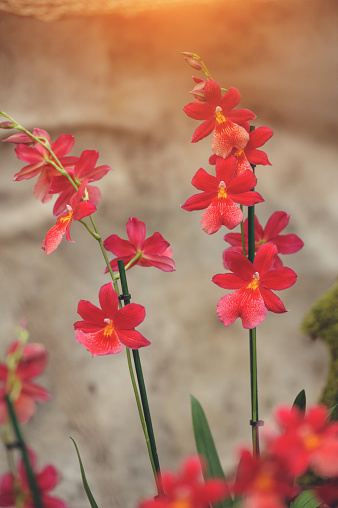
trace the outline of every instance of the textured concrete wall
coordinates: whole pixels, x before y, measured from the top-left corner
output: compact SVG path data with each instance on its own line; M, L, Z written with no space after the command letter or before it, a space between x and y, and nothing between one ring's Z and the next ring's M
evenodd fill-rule
M261 418L266 419L275 403L291 402L298 391L305 387L310 402L317 401L326 378L328 357L325 347L300 334L302 316L337 276L337 147L337 106L336 3L328 0L230 1L220 5L192 9L175 7L127 17L116 15L66 19L49 23L5 13L0 14L0 107L27 127L48 129L54 139L63 132L75 135L75 156L85 149L98 149L101 163L115 168L100 184L103 195L97 218L102 236L124 233L126 220L133 215L146 222L150 234L159 230L172 245L178 270L171 275L154 269L134 268L128 278L133 301L145 305L148 314L140 329L153 345L141 352L162 466L175 467L184 454L194 452L188 396L191 392L203 403L218 444L223 465L228 471L234 462L234 443L250 440L249 413L248 337L238 323L226 329L219 322L214 309L223 292L211 283L211 276L222 271L223 229L210 238L200 229L200 213L186 213L179 207L194 191L189 181L200 166L208 170L210 138L192 146L189 142L198 123L186 117L181 109L190 99L191 69L181 61L180 51L197 51L206 61L214 77L226 86L237 86L243 95L241 106L254 110L258 117L256 125L269 125L276 134L266 146L273 167L257 167L258 189L267 202L256 207L258 216L263 224L274 210L284 210L292 215L287 232L299 234L305 242L304 250L283 260L300 275L296 286L281 294L289 314L268 316L258 332L259 383ZM138 498L151 494L153 482L127 371L125 354L94 359L74 340L73 325L79 298L96 302L99 286L108 281L98 247L79 226L72 227L75 244L64 243L48 258L39 247L52 224L51 207L36 201L31 194L32 182L12 182L13 175L21 166L10 145L1 145L1 246L1 353L5 349L21 316L26 315L33 340L45 343L50 352L50 364L41 382L53 393L53 402L41 406L25 433L43 463L52 460L62 473L63 481L58 491L74 508L88 507L81 483L76 456L68 435L77 439L92 489L100 506L134 507Z

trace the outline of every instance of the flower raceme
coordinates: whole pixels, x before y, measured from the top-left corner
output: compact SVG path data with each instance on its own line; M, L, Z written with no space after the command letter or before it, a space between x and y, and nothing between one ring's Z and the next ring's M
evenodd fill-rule
M215 275L211 280L219 286L226 289L236 289L233 293L223 296L217 304L217 314L221 322L227 327L240 317L244 328L249 329L254 328L264 320L268 311L279 313L287 312L282 301L270 290L282 290L290 287L296 282L297 276L292 269L285 267L273 268L277 254L277 247L269 242L259 248L252 264L243 254L236 252L227 252L226 257L227 266L233 273Z
M88 180L85 180L80 186L78 190L71 197L68 205L67 206L67 211L60 215L55 225L48 231L41 248L46 251L47 256L57 248L65 234L68 241L73 241L70 236L70 227L73 220L77 221L83 219L83 218L92 214L96 211L96 206L88 200L83 200L85 193Z
M0 388L0 425L4 425L7 423L8 415L7 405L4 399L4 395L8 394L12 402L19 422L25 424L32 418L36 411L35 403L50 400L50 395L47 390L33 382L34 378L42 374L45 369L48 358L48 354L46 349L42 344L36 343L31 343L24 346L18 341L14 341L9 347L6 356L6 364L0 363L0 382L2 386Z
M187 457L184 462L178 474L168 472L162 473L161 477L164 493L162 496L158 496L154 499L143 501L138 508L209 508L210 505L227 498L230 494L226 482L220 479L209 479L204 482L201 476L202 471L201 466L205 470L204 464L199 457Z
M18 473L15 477L12 473L6 473L0 480L0 507L20 506L22 508L33 508L36 506L33 499L26 474L24 464L21 458L18 464ZM59 480L57 471L53 465L46 465L41 471L37 472L36 461L36 457L33 451L29 449L29 458L33 468L41 499L44 508L68 508L68 505L58 498L51 496L49 492L57 486Z
M120 309L118 307L119 299L118 295L114 290L111 282L101 287L99 294L99 300L101 308L94 306L91 302L82 300L79 302L77 311L84 321L77 321L74 325L76 336L76 341L82 343L92 355L101 355L114 354L120 352L124 346L133 349L137 349L151 344L142 334L134 329L137 326L144 320L145 314L145 310L143 306L133 303L131 303Z
M19 159L29 164L15 174L14 179L16 181L32 178L38 176L33 192L35 197L45 203L49 201L52 197L50 189L52 178L60 174L58 171L49 161L57 163L45 146L34 140L33 146L27 146L23 143L18 144L15 149L16 154ZM65 168L73 167L79 157L69 156L65 156L72 150L74 143L74 138L70 135L63 134L52 144L48 133L41 129L33 129L34 136L46 139L61 165ZM10 137L7 141L11 141ZM21 139L19 134L18 139Z
M304 244L300 238L294 234L280 235L279 233L289 224L290 215L282 211L277 211L271 215L266 224L265 228L262 227L255 215L255 252L263 244L268 242L276 245L279 254L289 254L297 252L302 248ZM224 236L224 240L230 244L231 246L223 252L223 260L225 268L228 268L225 260L227 251L239 252L243 252L241 233L229 233ZM248 252L248 219L246 219L244 223L244 236L246 252ZM273 268L277 268L284 265L277 254Z
M201 227L208 234L212 234L218 231L222 225L232 229L238 225L243 219L243 213L235 203L250 206L265 201L258 192L250 190L256 185L257 180L254 174L250 169L235 177L236 163L236 157L230 156L225 159L218 157L216 164L216 176L209 175L203 168L199 169L192 180L192 185L203 192L192 196L182 205L183 209L189 211L206 209L201 218Z
M265 152L257 149L266 143L272 136L273 132L270 128L262 126L249 132L249 140L245 147L239 149L235 147L231 150L231 155L235 156L237 161L235 175L236 176L248 169L252 170L252 165L271 165L271 164ZM215 164L217 160L218 156L214 154L209 159L209 164Z
M103 178L112 168L106 165L95 167L99 154L96 150L85 150L78 159L73 168L68 169L67 172L74 182L79 186L84 180L93 181L97 181ZM55 203L53 210L55 217L64 211L71 197L76 191L74 187L67 177L59 174L59 175L52 178L50 192L53 194L60 194ZM96 205L99 203L101 197L101 193L98 187L94 186L88 186L87 189L89 201Z
M203 89L205 102L198 101L190 103L184 107L184 112L190 117L197 120L203 120L203 122L195 131L193 135L192 142L197 142L213 132L212 147L213 152L217 155L226 158L231 152L233 148L242 149L246 146L249 140L249 120L256 118L255 114L249 110L245 109L232 110L240 101L241 96L238 90L232 87L222 96L220 84L212 79L207 79Z
M175 271L175 264L172 258L173 252L168 242L164 239L160 233L156 232L150 237L146 239L146 228L145 223L132 216L126 224L126 228L129 241L122 239L116 234L109 236L104 242L104 246L107 251L111 252L117 257L110 262L111 266L113 270L118 270L118 260L123 259L125 266L130 263L129 268L137 264L144 267L148 267L153 266L167 272Z

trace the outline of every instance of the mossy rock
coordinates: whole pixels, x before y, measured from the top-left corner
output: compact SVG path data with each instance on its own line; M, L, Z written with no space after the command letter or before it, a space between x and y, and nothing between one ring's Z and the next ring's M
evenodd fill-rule
M328 346L330 353L330 363L328 376L326 385L319 401L330 408L338 403L338 282L333 287L328 290L316 303L305 316L302 325L303 332L312 338L322 340ZM338 409L332 415L333 419L338 420Z

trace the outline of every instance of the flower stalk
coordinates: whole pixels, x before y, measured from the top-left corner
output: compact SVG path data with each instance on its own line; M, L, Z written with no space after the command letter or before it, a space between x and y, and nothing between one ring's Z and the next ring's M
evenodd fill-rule
M159 496L162 492L161 484L159 478L160 470L160 466L158 457L156 444L151 417L147 394L144 380L143 373L139 351L135 349L132 350L134 363L139 389L139 394L133 382L135 396L138 404L140 417L146 440L150 459L153 469ZM119 260L118 263L123 300L124 300L124 305L130 304L130 296L128 288L124 264L124 260ZM140 394L142 405L142 411L139 410L141 409L138 402ZM133 380L133 374L131 366L128 367ZM130 354L129 349L127 353L129 360ZM149 442L150 448L148 445Z
M257 364L256 328L254 328L249 330L250 358L250 374L251 396L251 414L252 438L253 452L254 456L259 457L260 453L259 442L259 427L258 404L258 387ZM253 264L255 256L255 209L254 205L248 207L248 258ZM250 132L254 130L254 126L250 126ZM254 173L255 165L251 165Z
M5 397L5 401L7 405L9 417L13 428L14 433L16 437L18 446L21 452L23 461L27 476L28 483L31 491L34 502L34 506L37 508L44 508L41 499L39 490L32 467L29 458L29 456L26 445L21 432L10 397L6 393Z

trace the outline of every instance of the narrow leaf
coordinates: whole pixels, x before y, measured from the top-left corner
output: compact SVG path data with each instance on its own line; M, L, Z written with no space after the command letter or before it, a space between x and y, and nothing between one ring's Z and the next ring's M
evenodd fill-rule
M75 441L71 436L70 438L73 442L76 450L79 462L81 473L83 485L88 499L92 508L99 508L92 494L88 484L83 466L79 451Z
M301 411L305 413L306 407L306 396L305 391L303 388L298 394L295 399L293 405L294 407L298 407Z
M191 395L191 405L193 426L196 446L198 454L204 457L206 464L206 469L205 478L219 478L226 480L213 439L204 411L200 403L195 397ZM214 505L216 508L229 508L233 506L233 502L230 496L228 499Z
M321 505L321 501L319 501L315 495L314 491L310 490L309 490L302 492L291 505L291 508L316 508Z
M328 416L329 416L331 421L335 421L338 420L338 411L336 411L338 407L338 404L335 404L335 405L330 408L329 408L328 412Z

